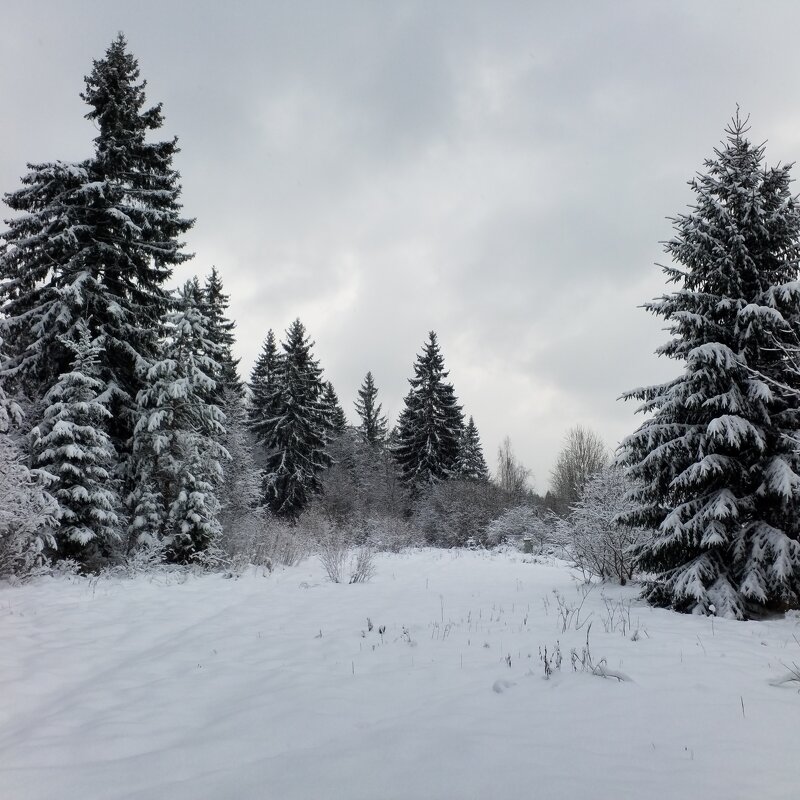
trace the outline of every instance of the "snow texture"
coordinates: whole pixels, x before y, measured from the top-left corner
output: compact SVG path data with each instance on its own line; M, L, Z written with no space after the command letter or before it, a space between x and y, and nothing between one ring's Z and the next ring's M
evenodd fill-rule
M408 798L524 798L616 800L623 798L731 800L795 800L800 782L800 765L794 755L800 700L790 667L800 660L798 616L745 623L654 609L635 599L635 589L597 586L588 594L577 618L564 631L554 591L574 608L583 595L564 564L525 562L518 554L452 551L417 551L378 559L376 576L367 585L330 584L316 559L266 577L252 572L231 581L217 573L183 580L168 572L131 580L39 579L20 588L0 587L0 769L3 798L32 800L207 799ZM569 653L585 646L588 622L596 673L572 670ZM562 666L546 681L538 651L560 644Z

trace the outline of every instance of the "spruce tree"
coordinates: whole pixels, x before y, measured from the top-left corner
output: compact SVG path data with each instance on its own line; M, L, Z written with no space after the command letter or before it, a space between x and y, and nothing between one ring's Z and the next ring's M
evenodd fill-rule
M0 364L0 381L10 390L31 402L39 401L70 363L71 353L64 341L77 341L76 325L87 312L104 306L104 292L97 275L87 270L82 261L82 236L85 229L86 185L90 180L88 164L55 163L28 164L29 173L22 178L23 188L4 196L5 203L19 215L7 221L8 227L0 239L0 332L7 346ZM35 415L31 425L39 420Z
M385 416L381 414L382 408L381 403L376 403L378 390L375 385L372 373L368 371L358 391L358 398L355 402L356 411L361 421L358 429L366 442L373 446L385 441L387 433L387 421Z
M194 283L189 280L177 295L174 309L164 317L165 339L161 358L147 368L144 378L145 387L138 394L138 422L134 433L133 450L136 482L128 500L132 515L131 536L135 543L163 543L168 559L185 564L203 557L215 546L220 533L218 488L223 478L222 462L228 457L220 441L225 437L224 415L215 402L215 383L213 377L221 369L216 358L220 348L209 338L209 325Z
M145 108L145 81L140 81L138 62L127 50L127 41L120 33L100 60L94 62L82 99L91 107L86 116L98 130L89 176L95 191L90 198L88 214L93 231L84 256L85 262L99 272L110 305L100 318L90 311L102 334L106 361L106 381L119 395L121 437L130 435L136 418L129 413L140 387L141 363L154 361L158 351L157 330L171 300L163 285L172 276L172 268L192 257L183 252L180 237L191 228L193 221L181 217L179 174L172 168L173 157L179 152L176 138L148 143L147 134L163 126L162 105Z
M328 430L332 436L342 435L347 428L347 420L331 381L326 381L323 386L322 403L325 409Z
M275 411L270 404L270 399L278 395L274 391L280 357L275 339L274 332L270 329L252 369L249 384L250 391L249 416L251 426L259 443L263 444L270 430L270 421L275 415Z
M444 362L435 332L431 331L428 339L414 366L415 376L408 380L411 386L398 422L398 441L393 450L405 483L414 489L454 477L457 472L457 464L463 425L462 410L456 399L452 385L445 381L449 373L444 368Z
M796 441L800 423L799 381L786 355L796 347L800 333L800 211L790 191L789 166L764 167L764 146L753 146L746 137L747 127L737 114L726 130L726 140L690 184L696 197L690 212L673 219L675 234L665 247L675 264L663 268L669 282L679 285L677 290L646 305L650 311L668 321L672 339L657 352L681 363L682 373L667 384L634 390L626 396L643 401L640 410L651 415L622 445L620 460L643 485L634 494L638 507L622 521L654 530L638 551L638 566L656 575L645 591L650 602L685 611L743 618L762 609L797 605L800 598L800 457Z
M212 267L211 272L207 278L202 290L204 309L209 325L209 337L219 348L218 359L221 369L220 374L215 379L217 383L216 394L219 405L225 404L228 393L232 392L241 397L244 397L244 386L238 374L239 359L234 358L233 351L236 324L228 318L229 297L223 290L223 285L216 268Z
M145 109L145 81L139 81L139 68L120 33L86 79L82 98L91 109L85 116L97 130L92 157L78 164L55 163L32 166L22 189L6 197L7 205L23 214L10 221L0 253L0 296L3 314L0 333L15 344L0 367L0 380L12 383L36 404L67 368L72 357L64 342L77 341L80 319L89 325L91 338L99 341L98 373L111 409L110 434L125 471L135 418L135 398L140 386L141 367L156 358L159 321L171 302L163 287L174 267L187 259L179 239L193 223L180 217L180 183L171 161L178 150L175 139L149 143L146 136L164 124L160 105ZM33 427L41 420L35 408L28 423Z
M70 370L62 374L44 397L45 409L41 423L33 432L36 465L53 479L48 489L58 503L56 537L60 555L75 558L90 566L99 566L119 539L118 516L120 501L112 471L117 456L106 430L111 414L101 398L104 388L97 376L101 347L96 339L91 340L87 324L79 324L78 342L65 341L75 355Z
M304 327L298 318L289 328L286 340L266 402L273 415L266 420L258 434L270 453L262 480L262 489L265 502L276 515L295 519L321 488L320 474L332 463L326 448L328 424L328 410L323 401L322 370L312 354L313 344L307 335Z
M462 479L483 482L489 482L489 472L486 464L478 431L471 415L463 431L459 445L459 450L456 471L457 476Z

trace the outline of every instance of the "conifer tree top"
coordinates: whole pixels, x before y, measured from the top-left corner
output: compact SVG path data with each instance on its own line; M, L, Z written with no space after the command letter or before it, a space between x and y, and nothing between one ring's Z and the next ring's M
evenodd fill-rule
M378 391L372 373L368 371L358 391L358 396L354 405L360 420L359 430L364 438L370 445L374 445L385 440L388 425L386 418L382 413L382 405L376 401Z
M99 133L96 141L99 152L108 151L110 155L115 150L115 140L135 138L143 141L146 131L160 128L163 123L161 103L143 111L146 81L139 82L140 73L137 59L128 52L128 44L121 31L108 48L103 59L93 60L93 70L85 79L86 89L80 96L92 108L84 117L96 123Z
M431 331L422 351L414 362L414 376L409 379L410 389L399 418L397 439L392 449L406 483L416 488L456 476L460 442L463 430L463 412L455 396L452 385L443 380L448 376L435 332Z

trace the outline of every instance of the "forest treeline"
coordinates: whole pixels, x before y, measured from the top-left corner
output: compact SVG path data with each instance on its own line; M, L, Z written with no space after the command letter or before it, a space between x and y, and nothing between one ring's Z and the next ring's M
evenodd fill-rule
M437 335L430 331L417 356L399 417L393 425L383 414L378 384L370 370L359 387L352 426L314 352L314 344L299 318L283 333L268 330L251 374L243 381L234 355L235 327L219 271L170 291L173 272L189 261L182 239L194 222L182 214L177 140L153 137L164 124L161 105L148 106L137 63L121 33L93 66L81 95L96 133L88 159L30 164L19 189L4 196L12 213L0 247L0 577L32 575L59 565L91 572L121 565L171 563L211 568L239 563L290 563L317 546L334 572L343 547L362 547L352 579L369 574L368 548L424 543L446 546L482 546L519 539L527 550L565 555L588 576L641 581L648 601L680 610L742 618L800 605L800 211L790 189L790 166L766 167L763 145L752 146L738 112L726 130L725 139L690 185L696 199L687 213L674 217L665 276L677 288L646 306L667 322L671 338L658 353L677 362L679 376L665 384L630 391L646 418L612 458L594 432L577 426L568 432L545 499L535 495L508 439L501 446L492 478L476 425L458 401Z
M406 538L453 545L481 539L486 524L510 505L539 500L527 489L525 471L506 444L499 485L491 483L477 428L457 400L435 332L430 333L416 360L399 420L391 427L383 413L374 376L367 371L354 408L359 424L350 427L332 384L325 378L303 323L296 319L280 341L270 329L246 384L233 354L235 331L220 273L214 268L203 281L193 277L174 292L166 289L175 269L188 261L181 238L194 222L182 216L176 140L149 141L163 123L161 105L148 107L137 63L121 34L94 65L81 95L97 132L91 157L81 162L31 163L19 189L4 198L16 215L8 221L0 262L3 346L0 373L9 516L16 515L3 539L3 572L24 572L51 559L67 559L89 570L100 569L143 547L169 562L215 564L244 546L252 548L273 519L295 526L306 511L338 525L407 528ZM427 504L441 515L464 502L485 507L476 520L441 525L422 514L420 504Z

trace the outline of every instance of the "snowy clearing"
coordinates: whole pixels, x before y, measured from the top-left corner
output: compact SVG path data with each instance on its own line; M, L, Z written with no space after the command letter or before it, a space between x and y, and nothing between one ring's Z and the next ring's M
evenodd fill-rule
M800 785L800 768L794 752L800 723L800 683L776 684L800 658L800 617L749 623L685 616L646 607L631 589L598 586L585 596L565 565L533 563L518 554L426 550L378 557L376 576L366 585L328 583L316 558L266 577L256 571L236 580L213 574L180 581L162 576L129 580L42 579L23 588L0 587L0 796L10 799L213 798L570 798L795 799ZM581 656L589 623L592 663L630 681L573 671L570 653ZM562 666L546 681L539 648L551 657L558 642Z

